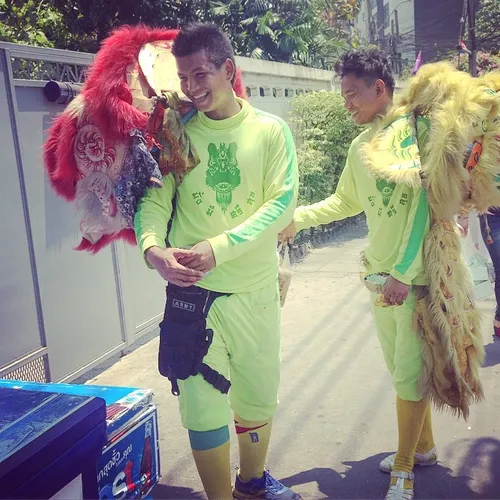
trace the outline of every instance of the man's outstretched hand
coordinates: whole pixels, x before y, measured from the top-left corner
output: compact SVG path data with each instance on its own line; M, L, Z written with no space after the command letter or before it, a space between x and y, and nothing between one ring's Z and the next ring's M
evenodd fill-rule
M293 243L298 231L297 230L294 220L289 225L278 234L278 240L283 243L287 243L289 244Z
M384 299L388 304L393 305L402 305L407 298L409 293L409 286L397 280L391 276L389 276L385 283L384 292Z
M172 248L162 248L155 246L148 249L145 254L146 258L162 277L164 279L170 283L183 287L188 287L194 285L203 278L204 273L199 270L189 268L180 262L184 260L195 257L195 255L192 251L188 250Z

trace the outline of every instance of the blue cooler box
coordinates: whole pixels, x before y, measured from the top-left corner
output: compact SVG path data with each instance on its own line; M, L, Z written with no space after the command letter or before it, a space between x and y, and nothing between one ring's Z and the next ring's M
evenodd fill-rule
M0 386L40 392L55 392L67 395L88 396L103 398L106 406L106 440L103 444L102 455L96 460L95 473L98 482L99 498L104 499L118 498L123 499L148 497L153 487L158 483L160 476L159 443L157 417L157 410L153 403L153 394L151 390L134 388L50 383L45 384L17 381L0 380Z
M0 386L0 481L2 485L0 489L0 498L21 499L48 499L54 497L63 499L96 498L98 493L95 465L106 442L106 411L105 402L101 399L93 397L50 393L43 393L9 388Z

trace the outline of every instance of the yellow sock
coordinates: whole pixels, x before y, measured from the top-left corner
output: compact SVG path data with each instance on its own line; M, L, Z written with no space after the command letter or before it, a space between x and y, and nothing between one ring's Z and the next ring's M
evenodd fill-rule
M270 437L272 424L272 420L257 422L246 421L235 414L235 424L239 444L240 460L240 467L239 474L240 478L243 482L247 482L254 478L259 478L263 476Z
M192 450L195 461L204 489L209 500L232 500L232 493L230 469L230 441L227 442L215 448L204 450Z
M427 400L415 401L408 401L402 400L398 395L397 400L398 438L398 449L393 467L393 471L412 472L414 464L414 456L417 444L421 434L424 420L426 415L427 404ZM405 488L413 488L412 481L405 480ZM393 478L391 484L395 483L397 479Z
M420 438L416 448L416 452L420 454L425 454L429 452L435 445L433 435L432 425L431 408L428 402L424 421Z

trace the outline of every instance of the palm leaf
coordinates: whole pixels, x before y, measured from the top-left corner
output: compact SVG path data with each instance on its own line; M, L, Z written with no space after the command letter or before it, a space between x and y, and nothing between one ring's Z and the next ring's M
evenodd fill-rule
M211 12L216 16L227 16L230 11L230 4L227 4L220 1L211 1L210 4Z
M258 47L256 47L251 51L250 56L252 58L259 59L263 59L264 54L262 49Z

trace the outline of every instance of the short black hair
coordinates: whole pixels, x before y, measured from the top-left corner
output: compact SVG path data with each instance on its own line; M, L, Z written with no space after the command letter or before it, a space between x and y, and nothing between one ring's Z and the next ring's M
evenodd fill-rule
M213 24L195 23L191 23L181 29L174 42L172 48L172 54L176 57L182 57L191 55L202 50L206 52L208 58L217 68L221 68L228 58L236 65L234 53L230 40L224 32L217 26Z
M392 94L395 88L395 81L392 70L392 66L389 57L385 54L376 49L364 51L350 51L345 54L342 59L335 64L335 72L340 78L353 73L357 78L364 79L370 84L379 79L383 81Z

